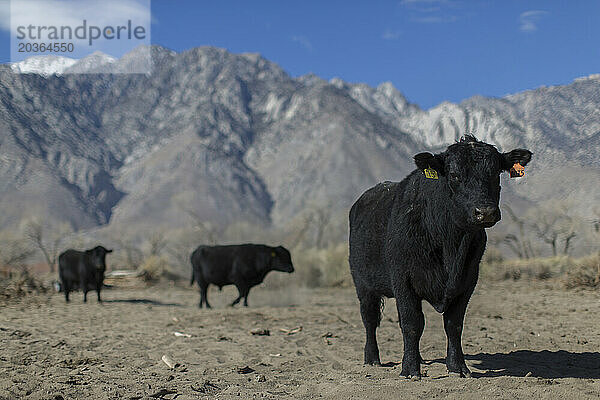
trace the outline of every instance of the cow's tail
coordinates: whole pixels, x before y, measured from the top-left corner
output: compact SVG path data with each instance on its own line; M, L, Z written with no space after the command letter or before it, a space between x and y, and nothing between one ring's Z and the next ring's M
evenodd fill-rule
M198 281L198 277L196 275L196 270L200 268L200 262L198 259L198 265L196 265L195 260L195 258L203 253L204 249L205 246L199 246L192 254L190 257L190 260L192 268L192 273L190 281L190 285L193 285L195 281ZM200 274L199 276L201 280L202 277L202 273L199 269L198 273Z
M194 262L194 255L197 253L194 251L191 256L190 258L192 273L191 275L190 286L194 286L193 285L195 281L195 272L196 268Z
M194 260L195 257L197 253L201 248L202 247L198 247L194 252L193 251L190 257L190 260L192 271L190 282L190 286L194 286L193 285L196 279L196 274L195 276L196 270L196 266Z

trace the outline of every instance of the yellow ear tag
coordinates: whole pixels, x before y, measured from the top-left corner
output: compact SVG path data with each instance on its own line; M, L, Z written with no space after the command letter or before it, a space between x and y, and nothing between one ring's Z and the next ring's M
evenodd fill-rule
M426 178L433 179L438 179L438 174L436 170L430 168L426 168L425 170L424 168L424 173L426 177Z
M275 252L271 252L271 257L275 257L276 255L276 253Z

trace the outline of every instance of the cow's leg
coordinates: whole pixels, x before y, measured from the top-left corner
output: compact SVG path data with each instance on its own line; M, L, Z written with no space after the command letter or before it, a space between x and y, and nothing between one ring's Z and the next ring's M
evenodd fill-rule
M403 336L404 348L401 375L409 377L421 378L420 365L422 360L419 349L419 342L423 332L425 323L421 300L408 288L400 294L396 296L396 302L400 324Z
M250 289L251 288L247 288L243 293L241 293L244 298L244 303L242 304L246 307L248 307L248 297Z
M211 308L211 305L208 303L207 296L208 283L202 280L198 280L200 288L200 293L201 297L199 305L200 308L202 308L203 302L206 306L206 308Z
M248 295L248 292L251 290L244 286L236 286L238 290L238 297L229 305L232 307L239 303L243 296L244 298L245 296L244 304L247 308L248 304L248 298L247 300Z
M465 363L461 340L465 313L470 298L475 288L478 278L479 264L485 248L486 238L485 232L482 230L479 235L473 238L471 243L471 247L465 259L470 260L470 265L466 266L465 273L463 280L468 283L468 289L451 301L443 315L445 332L447 336L447 353L446 362L447 368L450 374L458 374L462 377L470 377L471 373Z
M64 280L63 282L63 288L65 296L65 299L68 304L69 301L69 293L70 289L68 285Z
M443 315L445 332L447 336L447 352L446 363L449 374L456 374L462 377L471 377L471 373L466 364L464 358L461 341L464 317L469 299L472 291L463 294L454 301Z
M84 289L84 301L83 299L84 303L87 302L87 296L88 290L86 289Z
M381 297L371 292L360 293L357 291L360 304L360 311L366 334L366 341L364 351L364 363L372 365L381 365L380 360L379 351L376 338L376 330L379 325L381 318Z
M102 283L96 285L97 296L97 300L100 304L102 302L101 297L101 291Z

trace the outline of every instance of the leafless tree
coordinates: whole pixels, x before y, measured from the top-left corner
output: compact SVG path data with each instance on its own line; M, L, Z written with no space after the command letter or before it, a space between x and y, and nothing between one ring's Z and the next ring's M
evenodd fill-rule
M559 251L558 245L561 240L563 244L561 253L564 255L568 255L572 247L572 243L578 236L577 232L580 227L577 219L570 215L571 202L563 201L549 201L533 210L530 225L537 236L545 243L550 245L553 256L558 255Z
M558 227L558 223L561 218L560 215L547 212L546 210L538 209L535 217L530 224L538 238L551 246L553 256L557 256L557 242L561 233Z
M186 208L185 211L193 220L193 227L198 230L204 244L215 245L218 241L221 236L222 236L222 232L215 226L211 223L203 218L197 213L193 209Z
M166 247L168 243L165 236L164 232L160 231L154 231L148 239L149 251L149 256L159 256L163 251Z
M527 222L525 218L519 217L507 203L503 207L504 211L509 215L511 223L516 227L517 233L509 233L503 236L500 240L503 243L519 258L524 259L528 259L535 256L531 243L527 234Z
M592 221L593 231L594 229L595 233L600 233L600 206L596 206L595 208L594 206L593 213L594 215Z
M316 206L312 205L303 211L298 219L299 221L299 229L295 230L291 243L299 244L305 241L308 234L312 232L313 236L310 245L319 248L325 247L326 243L325 234L331 220L332 215L330 211L331 207L329 206Z
M141 263L143 259L143 253L139 246L132 239L126 238L121 239L114 239L120 251L124 253L125 259L124 261L126 266L129 268L137 268Z
M37 220L33 219L26 222L24 232L25 237L36 247L42 252L44 258L50 269L50 272L55 272L56 268L58 254L62 243L66 236L72 232L71 228L66 224L61 224L58 228L51 231L53 233L46 233L49 229Z
M0 234L0 266L14 267L23 269L25 266L25 262L34 254L34 249L22 238L15 237L6 233Z

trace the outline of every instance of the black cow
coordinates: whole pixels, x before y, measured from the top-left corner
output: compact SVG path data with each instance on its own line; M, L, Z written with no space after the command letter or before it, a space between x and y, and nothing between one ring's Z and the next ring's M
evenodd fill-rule
M113 252L101 246L98 246L92 249L84 251L78 251L70 249L60 254L59 259L59 274L66 301L69 302L69 292L74 290L81 289L84 294L84 302L87 302L87 293L91 290L96 290L98 302L101 302L100 292L103 285L104 274L106 269L105 257L107 253Z
M494 146L479 141L472 136L466 136L440 154L420 153L413 157L418 168L402 181L381 183L365 192L352 207L349 214L350 232L350 267L360 304L360 310L366 333L364 360L366 364L381 365L376 338L376 329L380 322L383 297L395 297L404 344L401 375L420 378L420 362L419 341L424 328L422 300L428 301L443 316L447 342L446 366L449 372L470 377L470 372L465 363L461 342L464 315L478 278L479 263L484 251L487 237L484 228L489 228L499 221L500 172L509 170L516 162L524 166L530 161L532 153L524 148L501 154Z
M224 286L232 284L236 286L239 292L238 296L230 305L234 306L244 297L244 306L248 306L248 295L251 288L261 283L269 271L278 271L292 273L294 269L292 264L290 252L282 246L274 247L255 244L241 244L239 245L215 246L199 246L191 255L192 272L191 285L196 281L200 288L201 297L199 307L205 304L207 308L212 308L207 300L207 289L210 283L216 285L220 289Z

